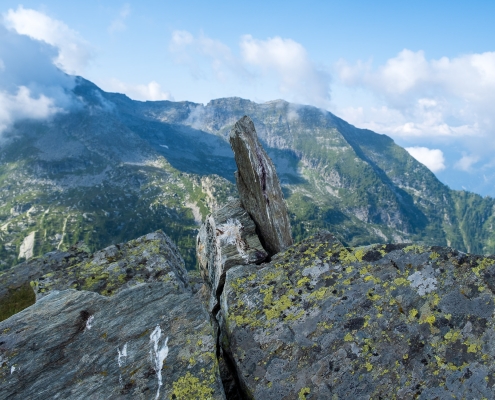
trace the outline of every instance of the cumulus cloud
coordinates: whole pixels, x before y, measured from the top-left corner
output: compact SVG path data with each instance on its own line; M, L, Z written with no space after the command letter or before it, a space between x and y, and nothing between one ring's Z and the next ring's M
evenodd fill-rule
M195 78L201 79L208 78L210 71L219 82L236 81L258 83L269 81L276 82L278 92L281 96L290 100L323 107L328 107L330 98L330 74L323 69L317 67L311 60L305 48L299 43L293 40L276 37L263 40L256 39L249 35L241 36L239 44L239 55L235 54L230 47L219 41L208 37L201 32L197 37L187 31L174 31L169 45L169 49L176 62L186 64ZM204 68L207 63L209 68Z
M131 9L129 3L125 3L120 10L117 17L113 20L108 28L108 33L112 34L126 30L127 27L125 23L131 12Z
M67 73L72 74L80 74L83 72L93 56L93 51L90 45L75 31L71 29L64 23L38 11L24 8L20 6L15 10L11 9L7 12L3 14L3 23L8 29L29 37L46 43L58 49L58 53L54 58L55 65Z
M445 169L445 161L444 156L442 151L438 149L431 149L424 147L408 147L406 149L410 155L418 161L423 164L433 172L437 172L441 171Z
M1 62L0 75L0 135L19 119L43 119L49 117L62 110L74 106L73 99L70 91L75 85L74 78L65 74L53 64L53 59L57 57L58 52L56 48L46 43L34 40L28 37L6 29L0 24L0 58Z
M310 59L305 48L299 43L291 39L284 39L280 37L276 37L265 40L254 39L251 35L246 35L241 38L240 46L243 59L247 64L261 68L263 72L272 74L279 79L279 89L282 94L291 96L310 104L326 107L330 99L330 75L327 71L318 68Z
M152 81L147 84L131 84L125 83L116 79L113 79L108 82L102 84L105 90L112 91L120 93L124 93L132 99L144 101L149 100L153 101L160 100L173 100L173 96L169 92L163 91L160 84L155 81Z
M406 48L395 57L388 60L384 65L374 68L372 62L359 62L353 65L341 60L336 67L341 82L350 87L360 87L372 92L382 103L385 110L369 109L366 115L360 115L361 121L381 128L381 132L403 137L418 136L430 137L435 136L453 137L472 136L480 136L495 128L495 115L492 110L495 99L495 52L487 52L479 54L470 54L452 58L443 57L439 59L427 60L423 51L414 52Z

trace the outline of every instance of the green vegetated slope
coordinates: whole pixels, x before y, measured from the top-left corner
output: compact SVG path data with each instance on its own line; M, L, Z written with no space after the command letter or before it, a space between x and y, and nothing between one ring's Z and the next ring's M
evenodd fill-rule
M236 195L233 174L236 168L227 138L232 125L243 115L249 115L254 121L258 134L276 165L290 209L294 234L296 241L322 228L330 230L347 245L410 241L433 245L449 245L463 251L486 254L495 252L494 222L495 200L470 193L453 191L439 182L431 172L385 135L355 128L330 113L308 106L298 106L282 101L260 104L237 98L213 100L205 106L188 102L137 102L119 94L105 93L89 82L79 78L75 91L77 106L68 112L59 114L49 121L18 123L7 135L7 140L0 148L0 268L6 269L30 255L37 256L54 249L63 249L83 239L92 251L162 228L178 245L190 269L195 265L195 238L199 222L213 207Z

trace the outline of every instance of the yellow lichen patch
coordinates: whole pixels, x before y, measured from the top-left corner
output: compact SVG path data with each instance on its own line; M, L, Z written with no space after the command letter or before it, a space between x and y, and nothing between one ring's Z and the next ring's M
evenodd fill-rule
M370 362L366 362L365 365L366 368L369 373L373 368L373 366Z
M411 320L411 321L415 319L416 315L418 314L418 310L417 310L413 308L409 312L409 320Z
M314 299L318 300L322 300L324 299L327 292L327 288L326 287L322 287L317 290L309 295L308 297Z
M291 307L292 303L290 299L289 299L287 295L282 295L279 300L277 300L273 301L273 306L269 308L264 310L267 320L272 320L276 318L280 317L281 313Z
M298 396L299 400L304 400L306 399L306 395L310 394L310 392L311 392L309 387L304 387L299 391Z
M305 284L310 282L310 279L308 277L304 277L300 279L299 279L297 283L297 287L301 287L305 285Z
M400 277L395 279L394 280L394 284L398 286L409 286L410 284L410 280L409 282L406 278Z
M369 270L367 266L364 267L359 270L359 272L361 275L365 275L369 273Z
M440 254L436 253L437 252L432 252L429 257L430 259L434 260L440 257Z
M407 253L412 251L418 254L422 253L425 251L424 247L416 245L412 245L405 247L403 250L404 253Z
M365 283L366 282L371 281L373 281L374 284L377 284L381 282L379 278L377 278L371 275L369 275L364 278Z
M193 375L188 371L185 376L181 377L176 381L172 383L173 388L172 393L178 399L211 399L214 391L211 385L214 381L200 381L197 377Z
M353 335L352 337L351 333L347 333L344 338L344 341L348 342L353 341Z
M480 275L480 271L485 269L495 264L495 260L494 260L487 258L483 258L477 262L478 265L472 269L475 274L479 277Z
M448 340L446 341L454 342L461 336L461 332L455 330L451 330L444 335L444 339Z

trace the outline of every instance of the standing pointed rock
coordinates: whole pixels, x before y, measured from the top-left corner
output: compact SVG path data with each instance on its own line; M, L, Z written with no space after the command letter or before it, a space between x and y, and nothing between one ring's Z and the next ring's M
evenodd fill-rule
M229 140L233 150L238 170L235 174L241 202L244 209L248 212L255 222L261 243L271 256L285 249L293 243L288 212L274 165L262 146L258 139L254 124L248 116L244 116L234 126L231 131Z

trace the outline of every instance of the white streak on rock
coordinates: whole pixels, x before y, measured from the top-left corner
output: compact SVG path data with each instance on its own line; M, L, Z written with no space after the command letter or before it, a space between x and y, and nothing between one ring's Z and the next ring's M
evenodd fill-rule
M16 369L17 368L13 365L12 364L10 374L11 374L11 376Z
M235 245L238 252L246 261L249 257L245 250L247 246L241 236L241 234L243 227L239 220L235 219L228 219L226 223L218 226L217 229L220 233L218 240L227 244Z
M155 399L158 399L160 391L162 384L162 379L161 370L163 366L163 363L167 356L169 350L167 345L168 337L165 340L160 349L159 346L159 342L162 335L161 327L158 324L152 333L151 332L150 339L150 343L152 347L150 351L152 365L157 375L158 381L158 388L157 393Z
M118 363L119 367L121 367L125 364L127 355L127 343L125 343L121 352L119 348L117 348L118 354Z
M90 316L89 317L86 322L85 330L90 330L92 327L92 323L94 319L94 316L92 315Z

